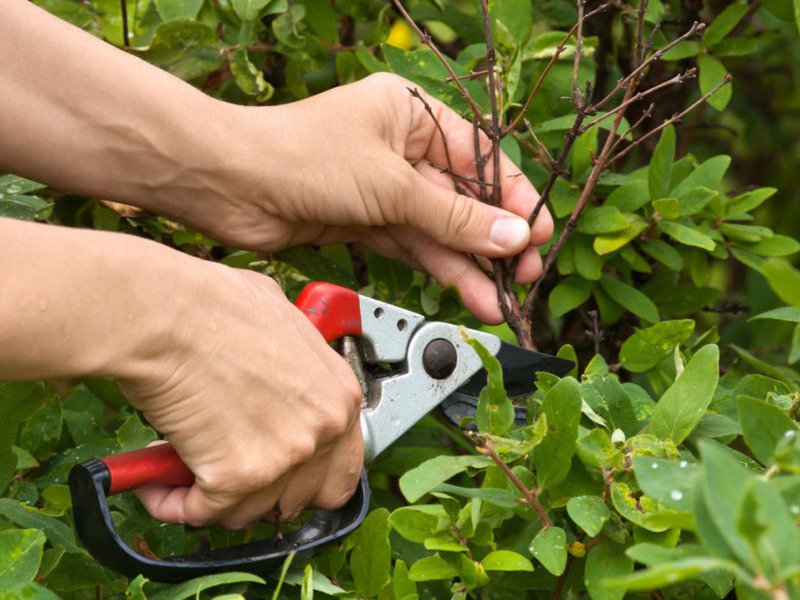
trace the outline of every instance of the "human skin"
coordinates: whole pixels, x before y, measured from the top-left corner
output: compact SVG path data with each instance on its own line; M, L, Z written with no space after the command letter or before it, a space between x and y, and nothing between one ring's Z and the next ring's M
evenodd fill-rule
M517 279L532 282L542 269L537 249L553 233L551 217L544 210L531 230L525 220L539 196L506 156L502 156L503 208L490 207L455 192L450 178L429 163L445 165L444 149L432 119L406 89L413 84L386 73L291 104L271 107L239 107L210 98L180 80L61 21L23 0L6 0L0 4L0 167L65 190L129 203L168 216L232 246L268 252L302 243L358 242L459 287L466 306L486 322L501 322L494 286L469 256L504 257L523 252ZM359 387L353 373L268 277L186 256L150 241L117 234L76 230L0 219L0 247L8 260L0 261L0 279L8 283L0 300L0 379L22 379L98 375L119 380L129 401L171 442L197 477L191 488L150 488L139 495L157 519L198 525L216 521L235 529L273 513L277 503L284 518L291 518L307 505L330 509L342 505L353 492L363 460L359 423ZM447 135L455 169L464 176L475 176L471 125L437 101L425 95Z

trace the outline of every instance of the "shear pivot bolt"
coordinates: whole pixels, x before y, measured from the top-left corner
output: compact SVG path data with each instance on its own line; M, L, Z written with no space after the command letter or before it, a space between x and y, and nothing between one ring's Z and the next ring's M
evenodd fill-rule
M455 369L457 362L457 351L453 344L447 340L438 338L433 340L428 344L423 352L423 365L426 372L435 379L444 379L451 375Z

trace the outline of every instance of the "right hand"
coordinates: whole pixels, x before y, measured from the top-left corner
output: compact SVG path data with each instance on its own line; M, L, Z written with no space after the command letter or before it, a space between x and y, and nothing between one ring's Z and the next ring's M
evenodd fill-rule
M280 515L281 520L292 520L306 505L331 510L344 504L355 490L363 460L363 441L359 423L361 389L353 372L300 311L289 302L275 282L261 274L192 259L190 265L183 265L178 279L192 282L175 304L178 309L169 340L148 357L149 372L123 381L123 391L134 406L142 410L147 420L171 442L197 479L191 488L149 487L138 492L148 512L161 521L200 525L217 522L230 529L240 529L257 520Z

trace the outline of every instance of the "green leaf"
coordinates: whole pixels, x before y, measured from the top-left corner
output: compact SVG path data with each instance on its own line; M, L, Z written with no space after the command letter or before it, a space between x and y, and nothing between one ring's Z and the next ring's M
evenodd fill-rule
M794 307L800 308L800 271L794 268L785 260L772 258L766 261L763 266L762 271L770 286L777 294L782 301Z
M747 4L732 4L724 9L720 14L716 16L711 24L704 30L702 39L703 45L707 48L712 48L720 42L732 31L747 12L748 8Z
M663 54L663 60L675 61L693 57L698 55L702 51L702 47L700 43L695 41L682 41Z
M572 457L575 451L582 404L578 382L572 378L564 378L548 391L542 403L540 412L546 415L548 432L544 439L534 450L534 462L536 466L539 487L544 490L561 482L569 472Z
M44 513L36 508L21 504L11 498L0 498L0 516L9 521L26 528L34 528L43 532L47 537L50 543L62 546L67 552L80 553L84 552L77 544L71 527L57 519Z
M377 595L389 580L391 568L391 549L388 538L390 529L388 521L389 511L385 508L378 508L369 514L354 535L356 541L350 557L350 567L355 586L359 593L369 598Z
M621 600L625 594L624 590L608 587L604 584L607 579L620 577L633 571L634 562L624 552L624 546L616 543L606 537L600 540L587 555L585 570L585 583L590 593L591 600Z
M637 482L644 493L671 508L683 512L693 512L694 484L700 470L698 465L684 460L679 461L641 456L633 458L633 467Z
M411 580L409 570L403 560L399 559L395 561L394 570L392 576L392 588L396 600L404 600L417 595L417 587L415 582Z
M23 220L32 221L44 217L43 212L51 208L51 204L38 196L30 195L5 195L0 192L0 217L5 217Z
M776 321L789 321L793 323L800 323L800 308L793 306L783 306L783 307L770 310L754 317L750 317L749 321L755 321L759 319L772 319Z
M36 411L44 397L45 391L44 385L39 382L11 382L0 384L0 492L5 489L13 476L17 463L17 459L12 449L16 439L20 423L29 417Z
M716 389L719 376L719 348L715 345L710 344L701 348L692 358L686 366L683 372L661 398L653 411L648 428L651 433L664 440L671 439L676 445L685 440L700 420L709 404Z
M684 580L694 579L701 574L721 570L736 572L735 564L718 558L706 557L693 557L657 565L650 568L627 575L605 579L604 584L609 587L620 588L624 590L641 591L651 590L668 586Z
M138 52L142 58L165 69L171 73L185 80L192 80L208 75L223 63L217 44L218 42L213 28L197 21L186 19L177 19L159 25L152 42L146 50Z
M490 13L493 23L499 22L503 24L513 40L522 45L530 37L533 21L532 7L531 3L526 0L495 0L490 5Z
M593 243L593 247L596 253L601 256L618 250L631 241L647 228L646 221L635 215L627 215L629 222L629 226L624 230L613 234L597 236Z
M748 565L752 557L747 541L738 534L737 525L739 510L744 500L748 481L757 476L740 463L733 451L719 444L708 441L704 441L699 444L701 450L703 474L700 479L702 495L696 501L696 515L698 531L706 544L713 545L716 553L724 558L733 558L737 556Z
M22 194L28 194L31 192L38 191L47 187L45 184L40 183L12 174L0 176L0 198L7 196L14 196Z
M678 198L678 212L680 216L689 216L697 214L719 195L716 191L703 187L698 187L685 193Z
M144 586L149 580L140 574L134 579L130 581L125 593L126 600L147 600L144 590Z
M423 558L416 561L411 567L409 571L409 579L412 581L424 581L448 579L458 576L458 571L442 558L437 552L435 555Z
M633 213L635 212L650 202L648 180L638 179L620 186L609 195L604 204L607 206L614 206L624 213Z
M287 0L231 0L231 4L234 10L243 21L253 21L260 17L263 9L263 15L274 14L287 11Z
M481 563L486 571L524 571L533 572L534 568L531 562L523 556L515 552L507 550L495 550L486 555L481 561Z
M707 94L725 78L728 73L726 68L716 59L708 54L701 54L698 58L699 78L699 82L701 94ZM720 111L724 110L730 100L732 93L732 85L729 83L720 88L707 99L708 104Z
M403 474L399 481L399 488L409 502L415 502L427 493L457 474L462 472L468 468L479 468L488 466L491 462L488 458L481 456L439 456L425 462L417 467Z
M312 281L322 281L336 284L351 289L357 290L359 286L352 273L341 265L308 246L297 246L279 251L272 256L293 267Z
M652 205L655 211L662 217L666 219L675 219L679 217L680 213L680 206L678 198L661 198L653 200Z
M571 497L567 504L567 511L570 517L573 521L577 525L591 537L598 535L602 529L604 524L611 516L611 512L601 497L589 495Z
M281 43L290 48L295 49L303 48L307 42L307 37L303 35L305 28L304 18L305 18L306 7L301 4L290 4L286 10L272 21L272 29L275 36Z
M257 68L250 60L246 48L240 48L231 54L228 59L230 69L239 88L247 94L251 96L255 96L260 102L265 102L271 98L274 92L274 88L265 80L263 72Z
M737 196L731 200L728 209L728 214L747 213L760 206L766 200L772 196L777 192L776 188L765 187L750 191Z
M635 435L640 428L632 401L617 378L609 376L590 375L584 374L584 380L581 384L581 391L582 397L587 406L584 406L583 411L589 418L612 431L619 429L627 435ZM594 416L587 412L587 408L599 414L601 418Z
M444 81L448 74L446 70L433 53L426 48L412 51L404 51L385 44L381 46L384 58L393 72L410 80L422 86L431 94L455 110L462 110L468 108L459 91ZM485 86L475 81L464 81L464 85L479 106L489 106L489 98ZM449 61L457 75L465 75L469 72L458 63Z
M628 370L632 372L644 372L654 367L673 351L676 346L686 341L694 330L695 324L693 320L685 319L660 322L650 327L637 331L623 343L619 355L621 364Z
M787 431L794 431L799 428L782 409L755 398L740 396L737 400L738 413L745 441L755 457L764 465L770 464L778 442L785 436Z
M579 232L592 235L611 233L626 229L629 225L628 221L618 208L608 205L603 206L593 207L587 209L581 214L576 227Z
M553 290L550 294L548 299L548 303L551 312L554 317L559 317L580 306L587 300L591 294L592 288L592 283L582 277L576 276L571 276L562 280Z
M181 18L190 19L196 19L204 0L155 0L156 7L161 17L162 21L168 21Z
M553 575L560 576L563 572L565 568L567 559L567 544L565 531L561 528L552 526L541 529L530 543L529 550L534 557Z
M651 159L648 169L648 186L651 200L665 197L668 193L670 189L672 166L675 154L675 131L672 125L668 125L662 132Z
M398 508L389 515L388 522L401 536L413 542L422 543L437 530L440 520L447 516L442 506L437 504L412 506Z
M716 190L722 181L723 177L729 166L731 161L731 157L724 155L720 155L711 158L702 163L692 170L692 172L677 184L671 191L671 195L679 198L699 187L703 187L712 190Z
M313 30L319 35L325 39L332 42L338 40L338 34L337 27L338 15L331 5L327 0L301 0L301 2L306 8L306 19ZM339 52L337 57L342 54L353 56L352 53Z
M713 251L716 245L713 239L704 233L692 227L674 221L662 220L658 221L658 228L665 233L677 241L685 245L698 247L708 251Z
M671 270L679 272L683 269L684 263L682 255L671 245L663 240L658 238L655 238L644 241L641 245L641 249L647 254Z
M489 487L475 488L468 488L456 486L448 484L440 484L435 490L450 494L470 498L478 498L486 503L505 508L514 508L519 506L519 497L509 490ZM496 445L494 447L496 451L501 452Z
M487 433L495 435L503 435L513 426L515 414L514 407L506 393L503 382L502 368L497 358L490 353L479 341L466 336L465 340L478 354L487 373L487 386L480 392L476 417L478 428L481 433Z
M16 585L31 582L37 574L42 556L45 537L43 533L35 529L8 529L0 532L0 590L4 590Z
M800 242L790 237L776 234L751 244L741 244L741 247L747 251L760 256L776 257L794 254L800 251Z
M642 319L649 322L654 323L659 320L658 310L654 303L644 294L632 286L626 283L609 277L603 277L600 281L601 286L612 300L627 310L638 316Z
M139 417L138 413L134 413L127 418L120 428L116 431L116 436L122 450L126 452L143 448L149 443L158 439L156 432L150 427L144 424Z
M204 576L193 579L177 585L172 586L157 593L151 597L151 600L183 600L193 597L199 597L200 592L217 586L238 583L248 582L252 583L265 584L263 579L255 575L249 573L235 572L228 572Z

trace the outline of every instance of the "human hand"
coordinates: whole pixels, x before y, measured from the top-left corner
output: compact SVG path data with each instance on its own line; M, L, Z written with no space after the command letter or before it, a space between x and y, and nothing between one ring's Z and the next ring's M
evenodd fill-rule
M306 505L330 510L341 506L351 496L359 477L363 458L363 442L359 424L360 387L352 371L301 312L289 302L275 282L264 275L191 259L181 272L189 275L188 295L176 301L181 309L165 352L149 357L147 369L122 381L122 387L131 404L142 410L148 421L169 439L197 479L191 488L150 487L137 492L148 511L159 520L199 525L216 522L235 530L264 517L272 518L278 509L281 520L292 520Z
M486 257L504 257L523 252L517 275L519 282L531 282L541 273L541 259L536 247L549 240L553 226L549 213L543 209L531 230L525 221L538 201L538 193L505 154L501 157L503 210L456 193L451 177L436 166L447 166L444 146L434 123L421 102L410 94L415 85L394 75L379 74L299 102L266 108L224 106L232 139L240 143L231 172L239 178L227 185L241 189L229 204L193 205L193 212L181 217L221 240L238 246L268 251L304 243L361 242L379 252L431 273L443 284L457 284L467 307L486 322L502 322L493 282L483 274L468 253ZM462 176L475 178L473 126L450 109L419 90L431 107L447 136L454 170ZM483 136L484 153L491 143ZM487 164L487 176L491 181L491 164Z

